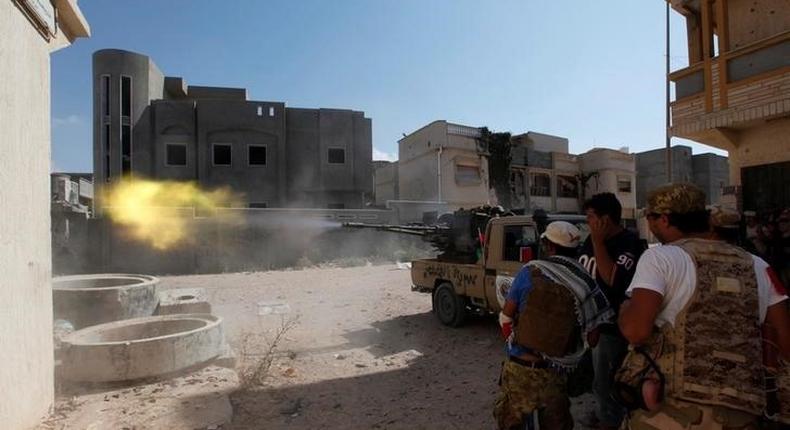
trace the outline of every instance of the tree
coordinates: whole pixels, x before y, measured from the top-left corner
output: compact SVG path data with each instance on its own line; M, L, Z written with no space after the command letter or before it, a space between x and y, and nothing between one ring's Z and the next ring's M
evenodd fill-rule
M486 127L481 127L481 135L479 139L481 146L487 150L489 155L488 160L489 184L494 190L498 201L500 205L507 209L511 209L512 202L511 187L510 167L512 159L511 151L512 145L510 132L492 132Z

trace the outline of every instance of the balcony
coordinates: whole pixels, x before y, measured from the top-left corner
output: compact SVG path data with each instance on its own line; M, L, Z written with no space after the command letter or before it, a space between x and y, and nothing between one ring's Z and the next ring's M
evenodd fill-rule
M740 131L772 119L790 116L790 30L734 50L726 51L717 56L698 62L691 66L671 73L668 78L675 83L676 100L671 103L672 122L671 131L673 136L691 139L728 150L737 145L737 136Z

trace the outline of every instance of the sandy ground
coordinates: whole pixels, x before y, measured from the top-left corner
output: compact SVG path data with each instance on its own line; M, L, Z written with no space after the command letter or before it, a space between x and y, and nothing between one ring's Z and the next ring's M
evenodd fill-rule
M215 314L223 316L227 338L240 357L265 350L285 322L294 322L278 344L264 387L241 390L233 372L213 367L166 381L61 397L46 428L77 428L324 429L494 429L491 411L497 388L498 371L504 352L494 318L473 317L464 327L455 329L442 326L431 312L430 296L410 291L410 273L393 265L347 268L327 268L290 271L171 277L162 278L162 288L204 288ZM591 406L589 395L574 401L574 416L581 417Z

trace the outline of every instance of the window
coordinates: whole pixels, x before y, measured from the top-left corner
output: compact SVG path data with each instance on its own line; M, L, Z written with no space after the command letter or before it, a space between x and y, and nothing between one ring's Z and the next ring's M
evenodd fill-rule
M557 191L558 197L571 198L579 198L578 187L578 182L576 178L572 176L558 175L557 178Z
M215 143L213 146L213 165L218 166L230 166L232 163L232 148L231 144L222 144Z
M250 202L248 206L250 208L267 208L267 203L261 202Z
M531 226L513 225L504 226L503 260L508 261L526 262L532 258L537 257L537 246L535 229Z
M109 183L111 174L110 171L111 158L110 153L110 124L104 124L102 128L102 139L104 151L104 166L105 180Z
M550 183L550 175L543 173L531 173L530 176L530 196L538 196L549 197L551 196Z
M327 206L328 209L344 209L345 207L346 206L342 203L329 203Z
M110 75L101 75L101 108L102 116L110 116L110 103L109 99L110 89Z
M345 149L341 148L328 148L328 164L345 164Z
M265 145L248 145L248 166L265 166L267 163L267 149Z
M166 166L187 166L187 148L186 144L177 144L168 143L166 146Z
M132 109L131 94L131 85L132 87L131 77L127 76L121 76L121 116L130 117Z
M481 181L480 167L475 165L467 165L457 164L456 169L455 175L456 183L460 185L475 185L480 183Z
M131 173L131 126L127 124L121 126L121 175L126 176Z
M257 116L263 116L263 108L262 106L258 106L257 109Z
M632 184L630 176L617 176L617 186L618 192L628 193L632 192Z
M273 107L269 107L269 117L274 117L275 115L275 108Z

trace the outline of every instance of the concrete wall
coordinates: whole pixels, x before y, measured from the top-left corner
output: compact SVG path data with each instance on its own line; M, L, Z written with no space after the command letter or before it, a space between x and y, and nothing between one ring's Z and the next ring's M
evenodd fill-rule
M790 118L784 118L768 122L758 127L743 130L739 135L737 148L729 151L730 165L730 183L734 185L741 185L741 168L766 164L790 161L790 122Z
M730 45L731 49L736 49L777 34L790 29L790 4L785 0L727 0Z
M609 149L598 148L580 155L580 163L582 172L598 172L598 177L590 179L585 190L585 198L589 198L594 194L604 192L611 192L615 194L623 208L623 218L635 219L637 204L637 184L635 155ZM626 179L630 180L631 186L630 192L619 189L618 182Z
M398 188L398 163L395 162L383 164L374 171L374 186L375 202L376 206L383 207L387 201L399 199Z
M271 209L221 209L215 216L197 218L188 210L182 211L186 227L191 233L191 242L165 251L153 249L144 243L135 240L121 227L112 224L107 218L91 219L71 213L58 213L55 218L57 226L62 226L68 218L70 233L67 237L61 228L54 230L52 239L55 250L53 254L54 270L57 275L65 274L107 272L165 274L215 273L254 270L267 270L342 259L395 260L428 256L429 246L418 237L377 231L340 228L341 222L357 222L379 224L420 221L424 211L448 212L446 206L437 204L397 205L399 209L387 210Z
M9 429L34 427L53 402L53 368L50 209L50 52L69 43L75 37L89 34L86 22L79 28L67 26L74 13L81 21L81 15L75 3L56 2L62 7L63 22L57 36L48 41L37 31L15 2L3 0L0 4L0 134L3 145L3 154L0 158L0 181L4 186L0 199L0 264L3 273L0 279L0 349L3 357L0 369L0 426Z
M636 158L636 171L637 175L636 182L636 199L637 207L645 207L647 195L650 190L667 183L666 178L666 157L664 149L658 149L635 154ZM680 145L672 146L672 177L674 182L691 182L693 179L693 169L691 160L692 152L691 147Z
M715 154L707 153L692 155L693 177L693 182L703 189L706 192L707 204L717 204L721 201L723 187L729 186L729 164L727 158Z

